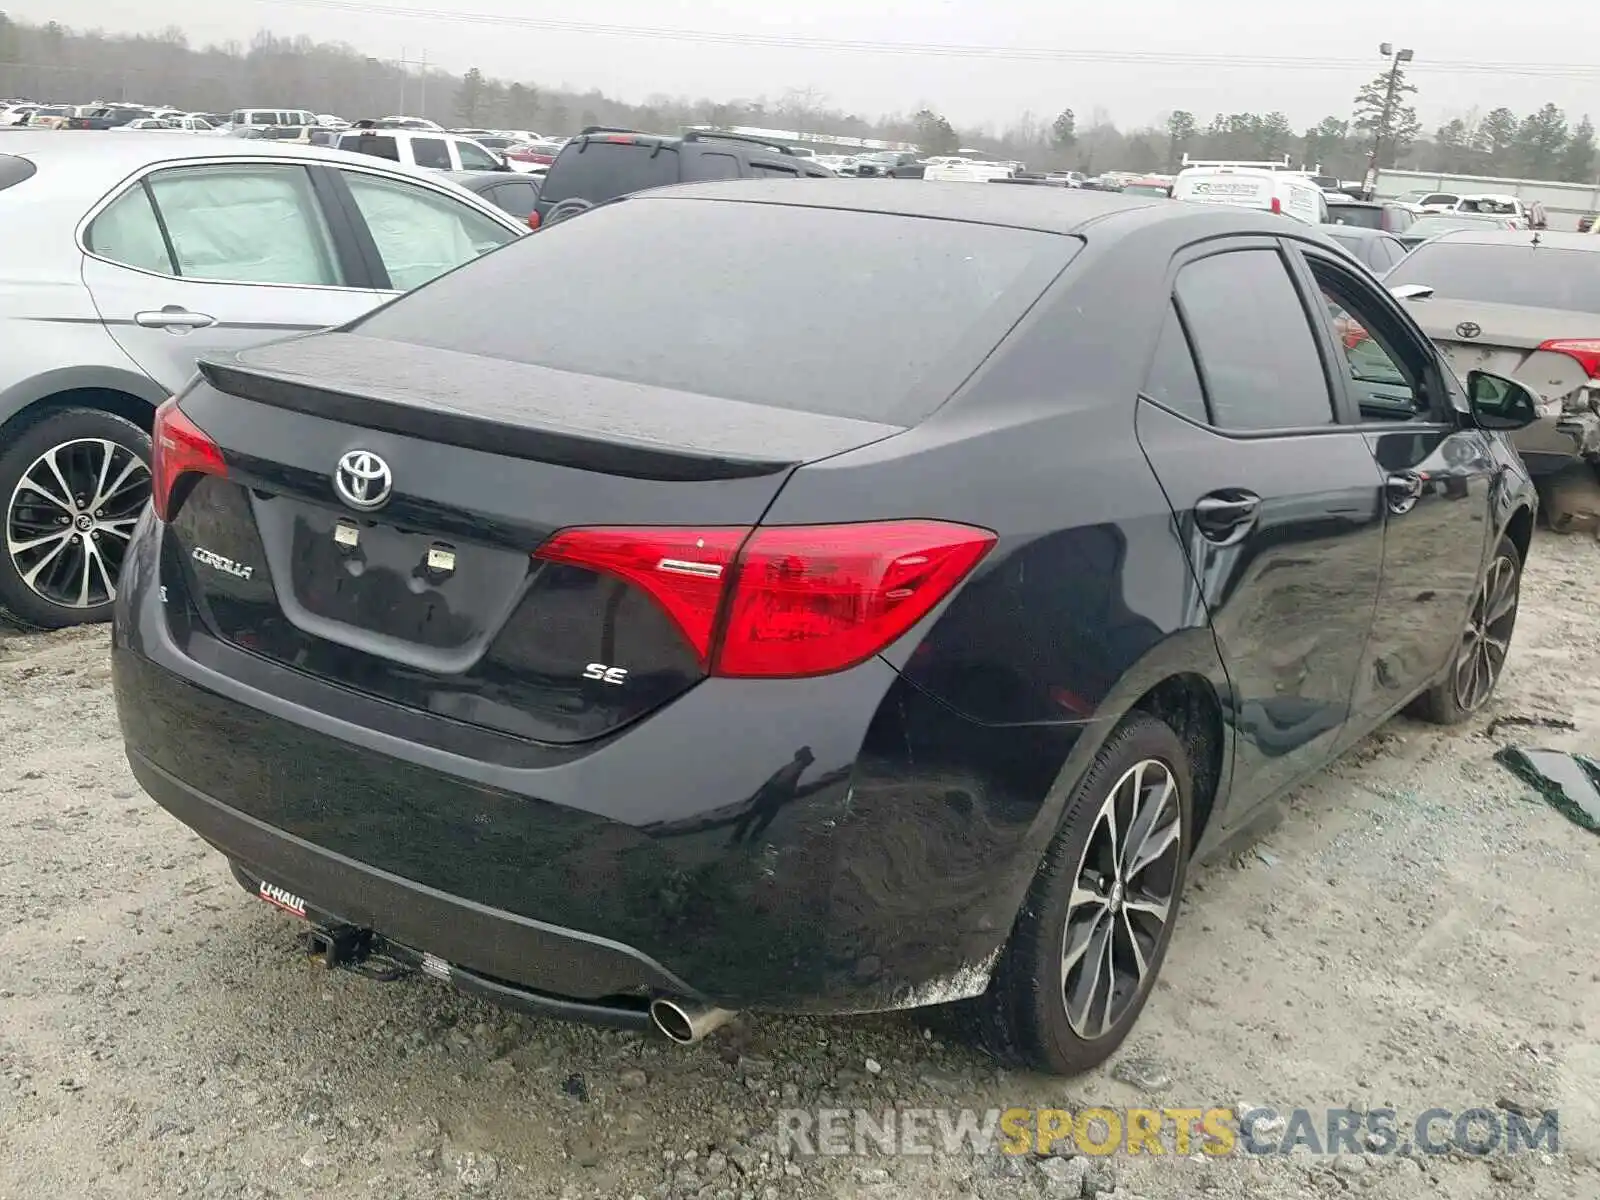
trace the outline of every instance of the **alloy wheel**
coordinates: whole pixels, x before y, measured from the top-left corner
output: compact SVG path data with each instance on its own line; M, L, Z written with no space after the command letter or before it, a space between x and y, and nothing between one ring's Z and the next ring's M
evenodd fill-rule
M127 447L103 438L80 438L58 444L39 456L23 473L11 495L6 514L6 548L15 571L26 586L48 602L69 609L92 609L115 599L116 583L130 539L151 490L148 464Z
M1144 759L1119 777L1096 815L1076 873L1069 901L1061 958L1061 990L1069 1025L1078 1037L1091 1041L1108 1034L1151 980L1151 967L1174 916L1174 898L1183 850L1182 812L1176 779L1168 765L1157 759Z
M1517 611L1519 584L1517 563L1508 556L1499 554L1490 565L1472 608L1456 661L1453 684L1456 702L1465 713L1481 708L1492 693L1504 664Z

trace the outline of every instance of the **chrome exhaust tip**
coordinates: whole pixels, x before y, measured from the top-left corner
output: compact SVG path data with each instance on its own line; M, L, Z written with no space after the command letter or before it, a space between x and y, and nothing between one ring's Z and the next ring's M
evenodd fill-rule
M653 1026L672 1042L682 1045L689 1045L697 1042L736 1016L735 1011L666 998L652 1000L649 1011Z

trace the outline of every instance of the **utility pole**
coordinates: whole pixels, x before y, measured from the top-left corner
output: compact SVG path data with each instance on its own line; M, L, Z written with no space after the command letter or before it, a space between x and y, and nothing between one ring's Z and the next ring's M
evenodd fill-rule
M396 62L400 72L400 91L398 115L408 115L406 107L407 84L409 75L409 69L414 66L420 67L422 72L420 86L421 96L418 116L422 114L426 107L427 57L425 50L420 60L409 60L406 48L402 47L401 56Z
M1380 44L1380 55L1391 61L1384 104L1369 161L1369 167L1364 184L1364 190L1370 199L1375 193L1380 156L1384 138L1388 136L1393 118L1399 80L1402 64L1413 60L1413 50L1408 48L1396 50L1390 42Z

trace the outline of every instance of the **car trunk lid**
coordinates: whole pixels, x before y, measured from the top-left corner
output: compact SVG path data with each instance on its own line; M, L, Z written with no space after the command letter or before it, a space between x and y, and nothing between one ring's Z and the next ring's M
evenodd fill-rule
M557 529L662 526L703 533L682 549L686 561L721 533L756 525L794 466L897 433L898 427L718 399L350 334L329 332L202 363L203 381L182 398L183 412L221 448L227 477L201 477L170 516L176 546L167 566L214 636L334 683L448 717L542 742L571 742L601 736L671 700L704 676L703 656L679 619L624 576L533 556Z
M1600 334L1600 318L1590 314L1562 310L1431 297L1407 301L1407 307L1429 337L1434 340L1463 381L1471 370L1481 370L1513 378L1535 390L1546 404L1557 405L1590 385L1590 377L1581 360L1565 352L1540 349L1553 341L1593 339Z

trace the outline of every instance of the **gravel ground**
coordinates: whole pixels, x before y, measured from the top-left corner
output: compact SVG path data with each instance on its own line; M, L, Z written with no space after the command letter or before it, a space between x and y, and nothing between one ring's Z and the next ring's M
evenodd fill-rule
M1536 800L1490 758L1508 740L1593 751L1600 722L1600 551L1589 538L1540 536L1527 576L1512 665L1492 713L1451 733L1398 719L1293 797L1279 826L1240 856L1198 870L1163 978L1131 1040L1108 1070L1068 1081L1007 1074L944 1035L925 1013L838 1021L749 1018L695 1049L526 1018L474 1003L421 976L386 985L314 967L299 955L296 924L236 889L221 859L140 793L123 763L109 687L104 629L0 638L0 821L0 1196L44 1200L110 1197L710 1197L1165 1197L1600 1198L1600 842ZM784 1158L773 1135L778 1108L822 1105L990 1108L1153 1104L1394 1107L1409 1119L1432 1107L1560 1107L1561 1151L1510 1157L1148 1157L1024 1160L995 1156ZM1585 732L1486 728L1492 715L1565 717Z

